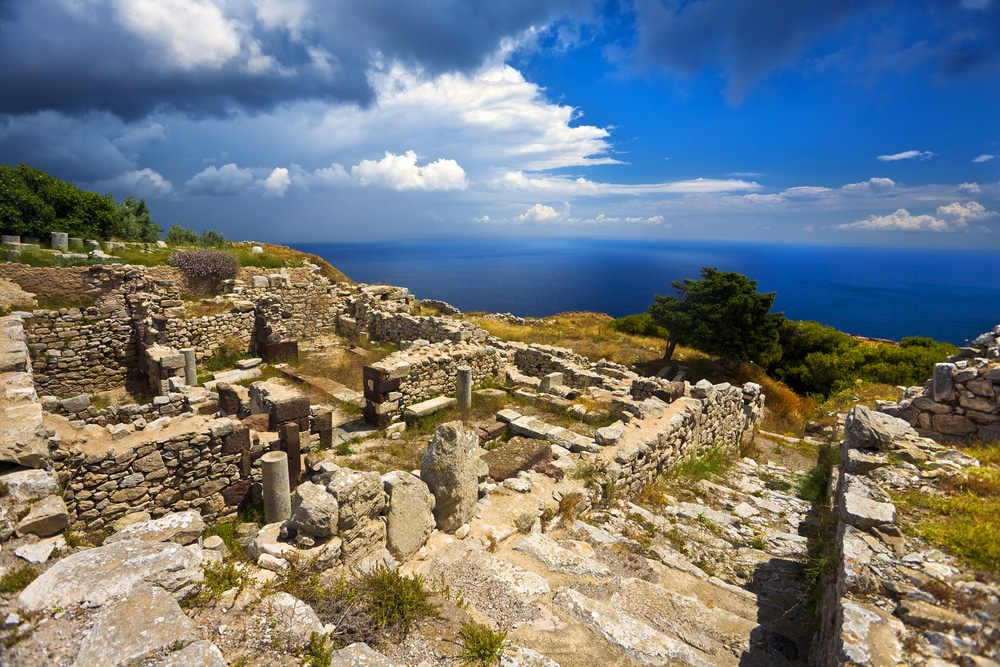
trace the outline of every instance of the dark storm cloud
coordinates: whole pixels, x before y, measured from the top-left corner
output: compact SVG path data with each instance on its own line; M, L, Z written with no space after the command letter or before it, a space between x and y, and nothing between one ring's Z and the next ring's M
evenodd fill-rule
M640 63L691 76L707 68L718 68L729 74L729 97L739 101L752 85L769 71L792 60L819 38L838 28L849 15L852 3L848 0L701 0L635 0L638 41L636 55Z
M417 64L430 71L474 68L508 36L568 12L583 12L592 0L509 0L499 3L470 3L464 0L398 3L386 0L295 3L265 2L219 3L225 16L206 0L176 0L170 5L203 13L210 19L202 44L197 42L179 58L170 49L170 38L184 41L183 31L138 29L124 17L139 5L110 0L74 4L55 0L0 0L0 113L25 114L48 109L76 115L91 110L107 110L129 121L159 110L175 110L194 115L222 115L242 111L269 110L281 104L306 99L369 103L373 95L366 76L376 54ZM228 49L213 55L212 26ZM300 16L287 19L290 5L305 8ZM257 7L269 5L279 18L259 13ZM196 48L205 45L210 49L200 60Z
M727 97L739 103L753 85L774 70L798 68L801 58L812 49L822 48L823 40L866 33L878 40L877 35L886 31L902 38L896 52L879 54L879 62L867 63L863 52L856 52L853 64L859 73L894 63L902 68L915 53L926 55L926 60L944 77L967 74L994 76L1000 71L1000 0L935 0L927 5L887 0L718 0L634 0L637 39L634 54L637 64L691 77L705 70L716 70L728 78Z

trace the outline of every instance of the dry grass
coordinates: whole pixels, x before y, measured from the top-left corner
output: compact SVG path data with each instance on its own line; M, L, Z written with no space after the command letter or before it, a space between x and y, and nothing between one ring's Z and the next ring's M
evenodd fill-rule
M321 275L335 282L353 282L344 274L317 255L302 252L288 247L263 243L258 243L266 253L274 256L282 260L289 266L297 266L306 261L319 266Z
M501 339L569 348L593 361L603 358L626 366L661 358L664 344L661 339L623 334L612 329L610 325L614 318L604 314L585 312L567 312L539 320L530 320L523 325L499 321L477 314L467 314L466 319Z
M204 317L227 313L232 310L232 305L228 300L210 298L206 295L182 295L182 298L185 302L185 313L187 318L200 317Z
M812 399L798 395L783 383L766 375L760 367L747 363L740 363L731 376L731 381L738 383L753 382L760 384L765 395L765 414L761 427L766 430L793 436L801 436L804 432L805 424L817 414L817 406Z
M1000 511L1000 443L979 444L963 447L968 453L979 458L983 466L969 468L960 473L939 479L938 487L942 494L929 495L914 489L894 497L897 505L904 509L912 532L953 553L965 563L995 579L1000 575L1000 523L996 519Z

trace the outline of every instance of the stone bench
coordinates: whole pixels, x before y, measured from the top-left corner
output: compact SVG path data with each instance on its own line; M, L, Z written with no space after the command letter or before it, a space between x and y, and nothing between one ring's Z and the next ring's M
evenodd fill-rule
M404 418L407 423L411 424L423 417L430 415L457 404L457 398L445 396L440 396L407 407L404 412Z

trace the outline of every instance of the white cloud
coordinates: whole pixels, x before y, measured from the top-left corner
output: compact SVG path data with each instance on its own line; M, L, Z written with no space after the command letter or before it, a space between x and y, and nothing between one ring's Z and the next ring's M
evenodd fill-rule
M186 70L202 67L218 68L240 54L240 37L237 23L225 17L221 9L207 0L115 0L119 20L129 29L165 50L174 65Z
M306 23L310 8L308 0L254 0L257 16L264 27L271 29L280 28L286 29L296 36Z
M843 191L869 193L883 192L891 189L895 187L895 182L888 178L875 177L863 182L848 184L842 187Z
M261 184L266 196L283 197L291 182L288 168L279 167L274 169Z
M395 155L386 150L384 159L377 161L363 160L351 169L351 176L359 185L382 187L395 190L464 190L468 184L465 172L454 159L441 159L421 167L417 167L417 154L411 150L402 155Z
M159 173L149 168L138 170L130 170L114 178L102 180L90 185L98 191L109 191L140 198L161 198L170 196L173 192L173 185Z
M983 205L974 201L970 201L964 206L958 202L954 202L937 208L937 213L942 216L953 218L957 225L963 226L970 222L984 220L999 215L995 212L987 211Z
M946 222L931 215L912 215L905 209L901 208L892 213L884 216L872 215L864 220L837 226L841 229L852 229L886 231L906 231L910 232L923 231L943 232L952 231L952 227Z
M492 184L506 190L544 192L578 196L619 194L626 195L659 194L708 194L762 189L760 185L754 182L731 179L700 179L648 184L629 184L597 183L581 177L575 179L559 176L529 176L520 171L507 172Z
M528 222L541 222L545 223L558 221L563 218L563 214L559 212L551 206L540 204L534 204L524 213L518 216L517 220Z
M912 159L925 160L933 157L935 153L928 151L909 150L899 153L888 155L881 155L877 157L878 160L883 161L895 161Z
M948 232L965 229L969 222L984 220L999 215L995 212L988 211L978 202L971 201L964 205L958 202L940 206L936 209L937 217L928 214L920 215L912 215L905 209L901 208L890 214L882 216L872 215L865 219L857 222L839 225L838 229L854 229L884 231L898 231L915 232L919 231Z
M254 178L252 171L247 168L240 169L235 163L229 163L219 168L210 166L187 181L184 188L186 193L194 195L225 196L232 196L242 193L253 186Z
M376 68L369 80L376 93L376 102L368 107L337 107L328 111L322 124L303 126L299 137L332 150L366 150L369 138L377 137L383 147L402 146L422 154L449 154L470 171L515 170L535 171L557 168L620 163L608 155L612 148L608 129L577 123L580 114L573 107L550 103L539 86L529 82L514 68L502 64L488 66L470 75L452 73L431 77L422 72L397 64Z
M958 186L958 191L968 194L979 194L982 192L982 188L976 183L963 183Z
M996 158L997 156L990 154L982 154L971 161L977 163L982 163L990 161Z

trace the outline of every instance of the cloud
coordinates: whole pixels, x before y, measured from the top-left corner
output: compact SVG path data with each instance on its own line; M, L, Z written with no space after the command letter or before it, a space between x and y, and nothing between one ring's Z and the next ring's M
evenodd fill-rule
M130 170L114 178L88 184L89 188L102 192L110 191L116 194L141 198L164 198L173 194L173 185L160 174L154 170L147 168L139 170Z
M987 211L984 206L979 203L974 201L970 201L965 205L956 202L943 206L938 207L937 211L939 215L953 219L955 224L963 226L970 222L984 220L999 215L995 212Z
M235 163L228 163L219 168L210 166L190 179L185 183L184 190L187 194L198 196L235 196L251 188L254 183L254 177L252 171L247 168L240 169Z
M544 192L578 196L676 194L710 194L754 190L763 188L758 183L734 179L706 179L702 178L653 184L619 184L594 182L581 177L575 179L558 176L527 175L521 171L508 172L493 182L494 186L505 190Z
M982 154L971 161L977 163L982 163L990 161L996 158L997 156L990 154Z
M895 187L895 183L892 179L886 178L876 177L860 183L854 183L845 185L841 189L848 192L863 193L876 193L888 191Z
M728 79L726 93L731 102L739 102L756 82L771 72L795 62L809 47L844 24L850 13L852 3L847 0L742 0L736 3L726 0L636 0L633 5L636 17L637 42L633 56L641 67L651 67L686 76L692 76L707 69L723 72Z
M963 183L958 186L958 191L967 194L978 194L982 193L982 188L976 183Z
M130 121L169 108L196 116L225 116L236 110L266 111L300 99L371 104L375 95L368 76L377 59L417 66L432 74L475 71L510 38L558 22L589 20L591 0L512 0L500 3L468 3L463 0L402 4L385 0L363 2L186 0L88 0L84 2L32 2L28 0L6 0L0 7L9 8L0 24L0 79L0 113L31 113L49 109L73 114L103 109Z
M548 223L560 221L564 216L551 206L536 203L523 213L516 218L520 221L527 222L537 222Z
M279 167L274 169L263 181L261 185L266 196L283 197L291 182L288 168Z
M464 190L468 184L465 172L454 159L440 159L421 167L417 167L417 154L411 150L402 155L395 155L387 151L381 161L364 160L351 169L351 176L359 185L380 187L396 190Z
M969 202L965 205L955 202L937 208L937 217L928 214L920 215L912 215L905 209L901 208L890 214L882 216L872 215L863 220L838 226L839 229L855 229L864 230L917 232L921 231L942 232L953 232L966 228L969 222L984 220L999 215L994 212L988 211L978 202Z
M899 153L888 155L881 155L876 158L880 161L896 161L913 159L924 160L934 157L935 153L928 151L909 150Z

